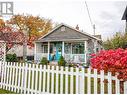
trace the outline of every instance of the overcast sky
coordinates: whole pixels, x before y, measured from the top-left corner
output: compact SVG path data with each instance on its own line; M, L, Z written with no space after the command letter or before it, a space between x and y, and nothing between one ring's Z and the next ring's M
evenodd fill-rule
M80 30L84 30L83 31L93 35L93 31L88 15L86 6L84 0L18 0L10 0L14 2L14 14L20 14L24 13L31 14L36 16L37 15L50 19L55 23L64 23L74 27L78 24L80 28ZM100 34L102 35L102 39L104 40L108 38L112 37L113 34L115 34L115 32L123 32L125 27L125 21L122 21L121 19L127 4L127 1L86 1L91 15L92 21L96 26L96 34Z

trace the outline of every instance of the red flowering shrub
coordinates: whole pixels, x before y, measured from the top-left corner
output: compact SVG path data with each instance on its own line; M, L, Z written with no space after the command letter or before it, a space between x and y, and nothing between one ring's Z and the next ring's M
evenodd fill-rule
M110 71L111 72L114 74L118 73L116 74L118 74L118 79L122 80L121 79L125 81L126 79L127 81L127 49L123 50L125 49L118 48L120 49L112 50L105 50L101 51L97 54L93 54L91 55L92 57L90 60L92 68L94 68L100 71L100 70L104 70L106 72Z

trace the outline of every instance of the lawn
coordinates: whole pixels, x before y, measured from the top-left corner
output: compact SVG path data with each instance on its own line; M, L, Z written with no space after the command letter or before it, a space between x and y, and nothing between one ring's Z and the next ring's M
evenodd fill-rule
M9 91L1 89L0 90L0 94L16 94L16 93Z

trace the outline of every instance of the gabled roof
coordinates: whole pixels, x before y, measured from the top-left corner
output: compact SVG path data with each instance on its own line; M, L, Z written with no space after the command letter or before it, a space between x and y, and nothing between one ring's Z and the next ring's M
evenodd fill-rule
M127 18L127 5L123 15L122 20L126 20Z
M62 26L68 27L69 28L81 34L89 37L95 39L99 41L100 41L102 40L89 34L85 32L82 32L68 25L62 23L60 24L53 29L48 33L37 40L38 41L42 40L43 39L49 35Z

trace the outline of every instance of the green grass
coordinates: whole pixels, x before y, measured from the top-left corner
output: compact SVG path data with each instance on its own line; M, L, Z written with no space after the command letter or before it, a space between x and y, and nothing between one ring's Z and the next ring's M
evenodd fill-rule
M0 94L16 94L16 93L9 91L1 89L0 90Z

